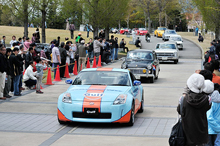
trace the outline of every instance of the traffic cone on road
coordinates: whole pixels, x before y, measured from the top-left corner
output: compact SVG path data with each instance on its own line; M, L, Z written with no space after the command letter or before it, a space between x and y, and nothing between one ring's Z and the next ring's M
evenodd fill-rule
M65 70L65 72L64 77L69 78L70 78L69 74L68 63L66 63Z
M93 68L96 68L96 56L94 56L93 65L92 69Z
M77 70L77 61L75 61L75 63L73 73L74 75L78 75Z
M99 59L97 67L102 67L101 64L101 55L99 55Z
M90 68L90 61L88 56L87 64L86 68Z
M48 69L47 82L46 81L45 85L53 85L51 76L51 72L50 68Z
M58 64L56 71L56 75L54 81L61 81L60 76L59 66Z

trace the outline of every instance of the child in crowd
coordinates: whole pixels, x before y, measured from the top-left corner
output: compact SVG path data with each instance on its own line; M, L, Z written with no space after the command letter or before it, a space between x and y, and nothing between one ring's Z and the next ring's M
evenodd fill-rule
M40 94L44 94L43 93L40 89L41 84L42 84L43 70L44 69L47 67L46 62L44 62L39 58L37 58L36 61L37 65L36 63L37 75L36 74L37 79L36 92L36 93Z

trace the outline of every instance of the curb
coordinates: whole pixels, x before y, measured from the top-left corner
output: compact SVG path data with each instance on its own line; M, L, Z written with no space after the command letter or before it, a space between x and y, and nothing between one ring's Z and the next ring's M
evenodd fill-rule
M200 49L202 53L201 59L204 60L204 51L202 47L200 45L193 41L187 38L183 37L182 38L193 43L200 48Z

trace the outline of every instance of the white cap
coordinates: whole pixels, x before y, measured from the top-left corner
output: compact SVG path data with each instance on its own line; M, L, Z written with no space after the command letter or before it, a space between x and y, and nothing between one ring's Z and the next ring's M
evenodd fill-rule
M203 88L204 88L204 82L205 80L203 76L199 74L195 73L193 74L188 78L187 83L188 88L195 93L201 93Z
M204 82L204 86L202 90L204 92L208 94L212 93L214 90L214 83L209 80L205 80Z

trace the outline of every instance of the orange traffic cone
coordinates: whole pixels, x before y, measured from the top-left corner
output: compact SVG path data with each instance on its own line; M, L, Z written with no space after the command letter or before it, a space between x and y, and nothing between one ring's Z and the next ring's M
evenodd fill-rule
M23 72L23 76L25 74L26 68Z
M78 75L77 70L77 61L75 61L75 63L73 73L74 75Z
M93 65L92 69L93 68L96 68L96 56L94 56Z
M56 75L54 81L61 81L60 76L59 66L58 64L56 71Z
M64 77L69 78L70 78L69 74L68 63L66 63L65 72Z
M90 68L90 61L88 56L87 64L86 68Z
M101 64L101 55L99 55L99 59L97 67L102 67Z
M51 72L50 68L48 69L47 82L46 81L45 85L53 85L51 76Z

